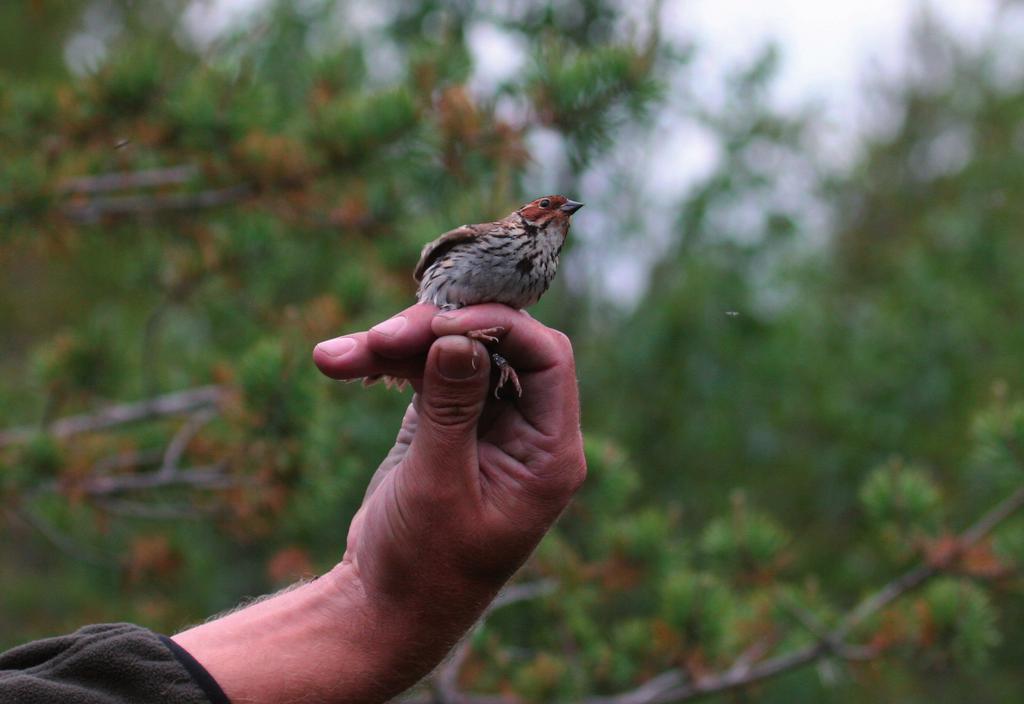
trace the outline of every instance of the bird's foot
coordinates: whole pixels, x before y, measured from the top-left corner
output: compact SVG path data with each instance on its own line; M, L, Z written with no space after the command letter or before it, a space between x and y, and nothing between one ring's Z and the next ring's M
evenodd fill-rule
M492 353L491 357L494 367L499 371L499 377L494 390L494 398L500 398L500 391L506 384L511 383L518 398L522 396L522 386L515 371L504 357L496 353ZM487 345L499 343L500 339L506 332L505 328L498 326L489 328L467 331L464 335L471 339L477 340Z
M522 397L522 386L515 371L504 357L496 353L491 353L492 362L499 371L499 378L495 387L494 393L495 399L500 398L499 392L507 383L511 382L515 391L517 397Z
M500 336L505 334L505 330L503 327L498 326L484 329L467 331L465 334L466 337L483 342L485 344L494 344L499 342Z

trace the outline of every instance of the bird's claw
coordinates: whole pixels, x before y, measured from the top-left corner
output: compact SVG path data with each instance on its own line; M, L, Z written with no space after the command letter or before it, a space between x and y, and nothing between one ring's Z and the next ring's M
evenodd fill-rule
M504 357L496 353L492 353L491 358L495 367L499 372L499 377L494 390L494 398L500 398L500 391L506 384L511 383L518 398L522 396L522 386L515 371ZM501 337L506 333L506 328L499 326L468 331L464 335L471 339L477 340L487 345L499 343Z
M472 330L465 333L465 336L471 339L477 340L485 344L497 344L500 340L500 336L504 335L506 331L503 327L498 326L477 330Z
M495 387L494 395L497 400L501 397L499 393L506 383L511 382L515 391L517 397L522 397L522 387L517 374L505 358L496 353L491 353L491 359L495 366L499 371L499 378Z

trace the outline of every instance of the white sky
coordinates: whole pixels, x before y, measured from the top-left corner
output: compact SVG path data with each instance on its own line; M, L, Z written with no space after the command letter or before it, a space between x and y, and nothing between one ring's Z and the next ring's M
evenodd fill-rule
M898 63L910 19L926 6L943 18L963 36L976 38L991 19L996 4L990 0L935 0L929 3L918 0L776 0L767 3L754 0L669 0L663 10L663 26L678 37L696 33L705 60L720 65L748 54L766 38L776 39L784 51L783 84L788 97L801 97L810 94L844 97L854 90L868 63L874 61L887 68Z
M770 0L665 0L660 18L663 35L683 41L695 41L698 48L696 65L689 71L705 84L696 88L710 94L722 88L722 76L751 58L771 40L778 44L782 53L781 72L774 84L776 100L784 107L797 107L811 100L822 107L828 128L824 146L842 154L862 132L880 127L884 120L865 99L864 84L870 76L897 74L902 71L905 41L912 19L927 7L967 41L976 40L991 23L998 0ZM709 168L715 157L706 138L700 132L675 125L659 125L658 148L651 156L652 187L666 196L677 193ZM512 37L492 27L476 27L468 36L477 62L473 82L486 87L511 76L524 64L525 55ZM250 0L221 0L242 3Z
M929 7L965 37L977 36L991 20L998 0L723 0L665 0L661 15L662 31L678 39L697 39L704 65L723 67L751 54L769 38L776 40L784 49L783 83L786 99L797 99L811 95L845 98L854 93L865 68L872 61L887 67L899 62L900 48L911 18L924 7ZM212 38L232 21L265 4L267 0L203 0L192 9L188 22L190 30L205 38ZM479 56L484 72L494 75L513 71L518 62L508 52L516 50L490 34L478 45L483 50Z
M668 35L681 40L696 40L698 55L694 74L706 82L705 89L712 92L723 85L721 77L754 56L769 41L774 41L781 50L780 74L773 84L776 99L781 106L798 107L812 101L821 106L829 129L825 135L825 146L842 152L853 144L859 134L880 127L884 119L872 111L876 108L866 98L865 83L875 76L899 74L904 68L904 44L913 19L927 7L969 42L977 39L991 22L996 6L996 0L770 0L667 0L662 12L662 29ZM664 193L676 193L705 169L713 158L700 134L678 130L663 143L655 156L653 186ZM680 169L680 164L692 164L692 168Z

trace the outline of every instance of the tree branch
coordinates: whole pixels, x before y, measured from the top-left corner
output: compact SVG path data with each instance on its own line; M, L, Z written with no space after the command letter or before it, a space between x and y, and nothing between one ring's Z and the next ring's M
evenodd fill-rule
M151 520L190 519L198 519L211 512L210 510L201 510L191 504L177 503L163 503L157 504L105 497L95 500L96 506L106 512L113 515Z
M151 449L135 450L113 454L98 460L92 467L91 474L103 474L118 470L130 468L134 468L160 463L165 452L159 449L153 448Z
M722 673L705 677L696 682L681 684L671 684L673 674L678 682L684 675L680 670L669 670L635 689L619 695L585 700L589 704L666 704L691 700L744 687L801 667L828 656L852 660L862 660L877 654L878 650L847 645L844 640L855 627L908 592L920 586L944 570L940 565L921 564L894 579L853 607L833 630L818 634L816 643L754 664L740 660ZM989 535L1000 524L1024 507L1024 486L986 513L958 536L958 556Z
M520 583L510 585L503 589L492 602L485 612L485 617L494 611L512 604L537 598L553 593L557 590L558 584L555 579L543 579L532 582Z
M191 416L181 427L169 443L164 454L159 472L168 475L172 474L177 471L180 460L191 441L202 428L216 416L216 410L208 407L201 410Z
M133 215L150 213L169 210L188 210L215 207L240 200L251 194L251 189L245 185L238 185L225 188L206 190L193 193L178 193L151 195L131 195L98 197L82 203L68 203L61 208L62 213L70 220L81 223L94 223L104 216Z
M604 697L594 697L584 700L585 704L645 704L649 702L658 701L666 692L670 692L682 685L685 680L684 674L679 669L673 669L664 672L654 677L632 690L616 695Z
M224 390L217 386L206 386L167 394L136 402L112 405L94 413L71 416L57 420L47 426L43 431L59 440L77 434L102 430L117 426L164 416L181 414L216 405L223 398ZM40 432L38 428L30 426L9 429L0 433L0 448L29 441Z
M105 496L115 494L164 488L175 486L183 486L207 489L217 489L235 486L242 481L225 473L223 463L165 473L161 470L142 474L106 475L93 478L83 482L69 485L89 496ZM47 487L55 490L65 486L55 482Z
M60 190L65 193L83 193L87 194L125 190L136 188L157 187L184 183L198 176L198 169L190 164L172 167L148 169L135 171L113 172L70 179L61 184Z
M938 565L922 564L897 578L864 600L853 609L841 623L837 631L842 640L857 625L907 592L915 588L942 571L942 567ZM1024 487L1022 487L991 509L959 535L957 539L957 557L962 554L989 535L998 525L1024 507Z

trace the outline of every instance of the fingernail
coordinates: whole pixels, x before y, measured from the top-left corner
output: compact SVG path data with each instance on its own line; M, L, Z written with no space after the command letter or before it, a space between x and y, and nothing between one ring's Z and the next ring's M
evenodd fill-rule
M336 358L341 357L352 351L357 345L357 341L349 337L340 337L318 343L317 348L329 356Z
M397 315L371 328L371 330L389 337L393 336L403 329L407 323L407 318L403 315Z
M457 319L462 314L457 310L452 310L450 311L443 311L436 314L435 317L439 317L449 321Z
M476 358L476 348L473 342L466 338L460 338L445 343L439 353L438 367L441 375L449 379L456 380L466 379L474 375L478 369Z

